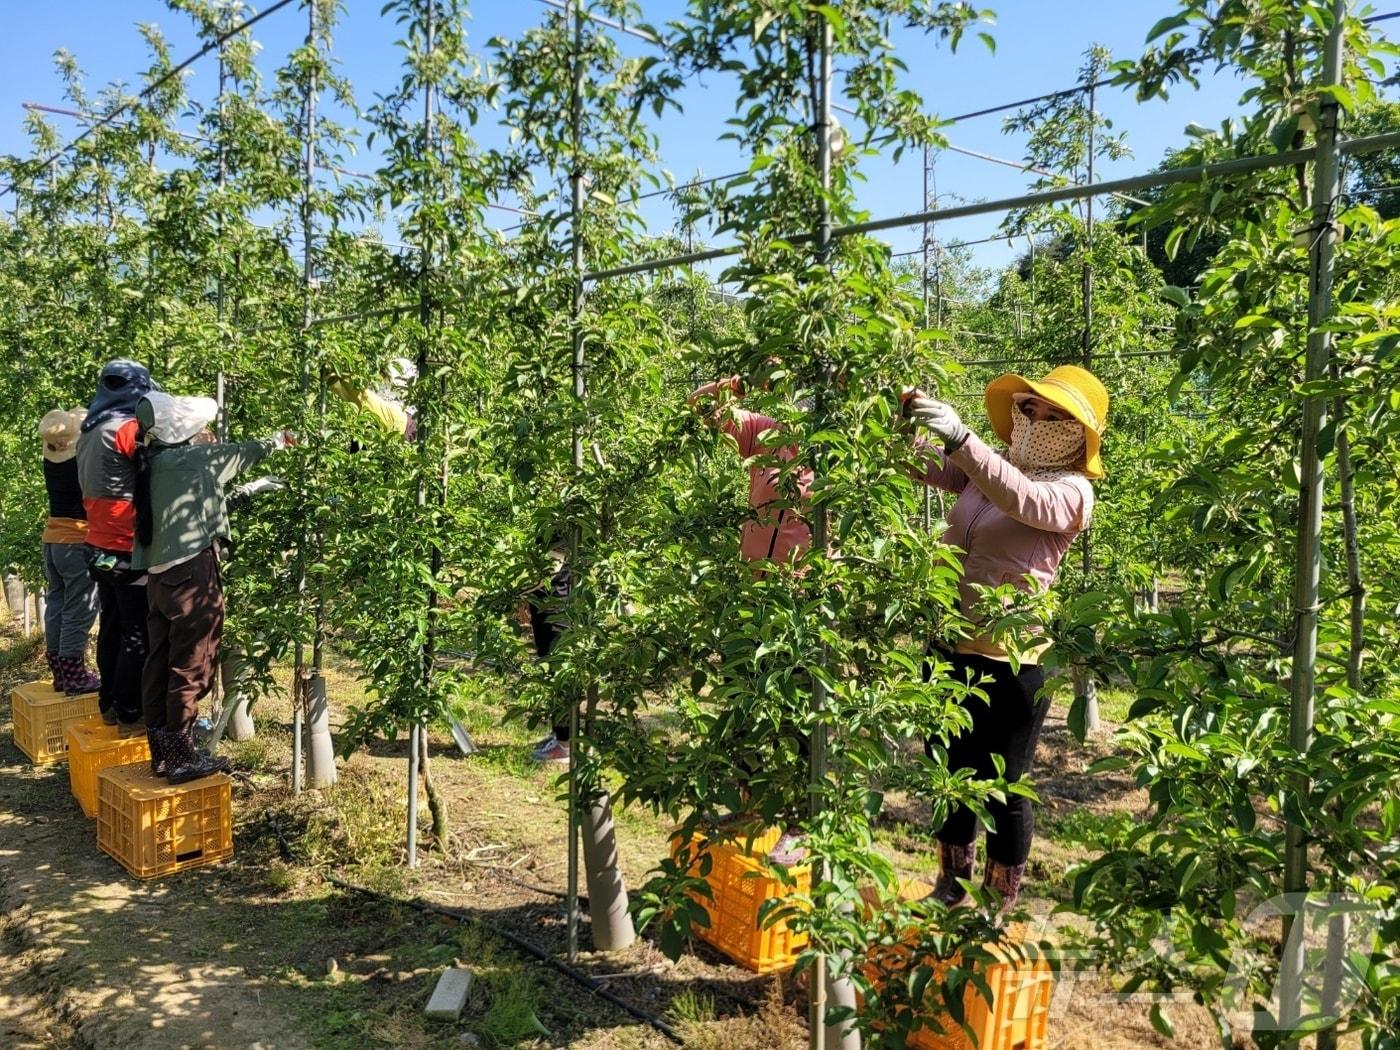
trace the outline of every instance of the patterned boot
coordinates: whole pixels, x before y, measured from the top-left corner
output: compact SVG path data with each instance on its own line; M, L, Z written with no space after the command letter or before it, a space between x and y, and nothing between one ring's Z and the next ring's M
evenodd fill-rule
M939 841L938 845L940 869L931 896L950 908L960 907L968 900L968 892L957 880L971 880L976 856L976 844L954 845Z
M165 777L168 771L168 767L164 749L163 733L160 728L147 728L147 738L151 759L151 770L153 775L159 777Z
M95 692L100 688L100 677L86 667L84 655L72 657L57 657L57 661L64 669L64 692L70 696Z
M46 650L46 660L52 679L52 687L55 692L64 692L66 687L66 678L63 673L58 653L53 650Z
M167 766L166 778L170 784L177 785L229 770L230 765L227 759L208 755L194 746L192 731L176 732L163 728L156 731L160 739L159 744Z
M1024 862L1018 865L1008 866L988 858L983 881L984 888L995 891L1002 901L997 913L1002 916L1013 909L1018 900L1021 886L1026 867Z

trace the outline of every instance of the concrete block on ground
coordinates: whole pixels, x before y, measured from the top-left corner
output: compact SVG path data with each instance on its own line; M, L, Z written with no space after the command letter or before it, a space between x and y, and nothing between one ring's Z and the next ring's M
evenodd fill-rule
M459 1018L465 1006L471 984L471 970L454 967L445 970L440 977L427 1005L425 1013L430 1018L455 1021Z

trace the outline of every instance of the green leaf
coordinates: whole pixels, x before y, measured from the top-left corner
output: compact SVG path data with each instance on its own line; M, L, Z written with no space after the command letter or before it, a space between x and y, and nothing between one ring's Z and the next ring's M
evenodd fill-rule
M1083 743L1087 738L1088 729L1087 720L1088 696L1080 694L1074 697L1067 715L1067 725L1070 731L1079 742Z
M1167 1039L1173 1039L1175 1035L1174 1025L1161 1003L1154 1003L1150 1010L1150 1021L1154 1029Z

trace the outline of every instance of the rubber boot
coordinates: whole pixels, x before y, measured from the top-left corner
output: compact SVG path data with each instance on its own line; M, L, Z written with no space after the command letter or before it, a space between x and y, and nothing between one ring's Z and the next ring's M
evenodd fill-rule
M1020 889L1026 867L1025 863L1008 867L988 857L983 880L984 888L995 891L1002 900L997 915L1004 915L1014 907L1019 898Z
M52 677L52 687L55 692L66 692L66 677L63 673L62 665L58 653L53 650L47 650L45 655L49 671Z
M168 767L164 750L163 735L159 728L147 728L147 737L151 758L151 770L153 775L159 777L165 777L168 771Z
M976 856L976 844L956 845L939 841L938 846L940 869L931 896L951 909L965 904L968 897L967 889L957 880L971 880Z
M186 783L216 773L227 772L231 766L226 758L211 756L197 749L194 744L192 731L175 732L164 728L157 730L167 766L166 778L171 785Z
M84 655L72 657L59 657L57 661L65 667L65 683L64 692L70 696L95 692L100 688L100 677L86 667Z

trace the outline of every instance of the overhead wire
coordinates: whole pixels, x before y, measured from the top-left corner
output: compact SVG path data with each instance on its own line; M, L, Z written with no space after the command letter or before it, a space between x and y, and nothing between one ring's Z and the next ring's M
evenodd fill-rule
M201 58L219 48L230 39L245 31L265 18L299 0L278 0L272 6L224 32L217 36L193 55L172 67L135 96L122 103L75 138L42 161L39 166L40 172L45 170L96 131L112 122L190 67ZM14 191L18 183L14 181L0 191L0 195Z
M624 23L588 12L584 12L584 17L593 22L643 40L656 45L661 45L662 41L656 36L648 31L628 26ZM545 5L563 11L569 11L568 5L561 0L539 0Z

